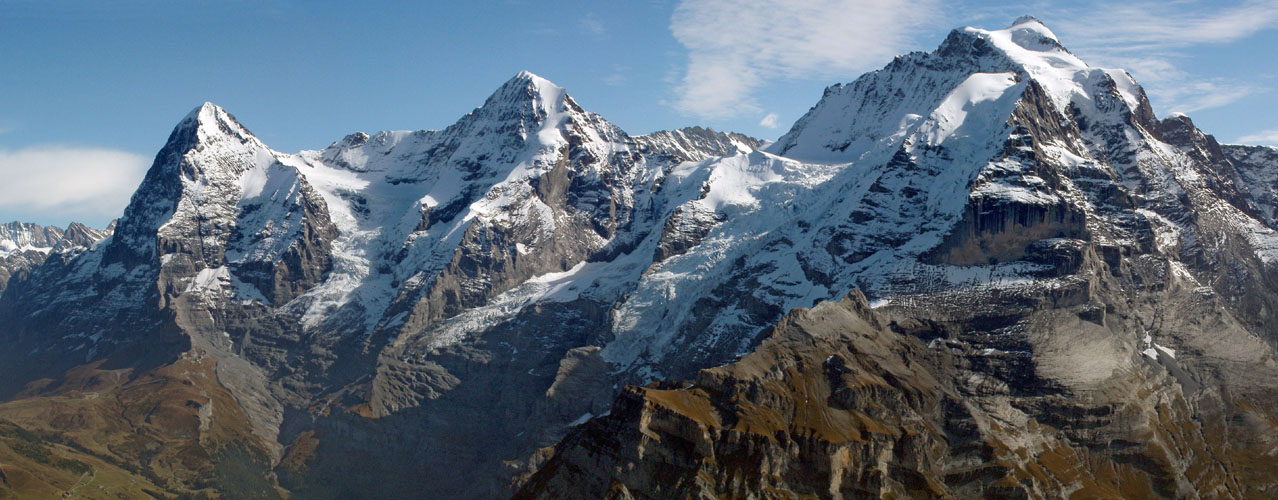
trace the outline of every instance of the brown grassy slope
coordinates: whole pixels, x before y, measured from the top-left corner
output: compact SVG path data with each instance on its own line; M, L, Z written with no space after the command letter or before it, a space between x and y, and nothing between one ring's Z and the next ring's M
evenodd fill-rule
M50 465L29 459L1 459L11 494L19 498L48 498L45 493L67 489L80 479L88 484L79 486L76 493L104 488L127 499L171 496L221 498L277 498L283 495L268 477L269 464L260 438L253 435L248 420L232 394L217 380L215 359L191 352L178 361L144 373L133 373L129 370L102 370L97 362L71 369L59 380L40 380L17 398L0 404L0 418L23 430L12 443L35 443L51 451ZM76 461L90 466L92 473L81 479L83 467L71 464Z

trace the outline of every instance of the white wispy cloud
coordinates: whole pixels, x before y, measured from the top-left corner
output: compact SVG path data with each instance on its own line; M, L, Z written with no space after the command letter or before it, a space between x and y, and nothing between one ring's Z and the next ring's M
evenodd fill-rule
M625 84L629 79L628 75L631 69L629 66L617 64L613 64L607 74L602 79L603 83L610 86L619 86Z
M1268 145L1278 146L1278 130L1266 130L1240 137L1233 142L1237 144Z
M607 32L604 24L597 16L592 13L588 13L580 19L580 28L586 33L597 38L602 38Z
M892 57L912 47L911 41L916 29L939 18L940 10L938 0L907 2L888 0L683 0L674 8L670 28L676 40L688 50L688 62L671 104L680 111L704 117L719 118L760 112L752 93L768 81L797 76L846 78L873 65L884 64Z
M1244 83L1220 79L1197 81L1186 79L1179 81L1156 81L1151 85L1156 98L1168 102L1170 112L1191 113L1201 110L1224 106L1265 90L1260 87Z
M759 125L768 128L777 128L778 124L779 114L772 112L774 113L769 113L763 117L759 123Z
M1181 69L1191 50L1196 46L1237 42L1263 31L1278 28L1278 0L1254 0L1225 5L1215 1L1182 0L1170 2L1131 2L1117 5L1095 2L1063 8L1049 9L1048 16L1054 19L1053 28L1063 36L1065 43L1086 60L1098 65L1125 68L1143 85L1159 112L1192 112L1226 105L1267 89L1252 83L1222 78L1210 78L1192 74Z
M1205 43L1227 43L1248 37L1260 31L1278 26L1278 0L1252 0L1225 6L1219 1L1127 2L1120 5L1093 3L1078 9L1078 14L1064 24L1074 33L1112 46L1115 50L1144 51L1153 48L1182 47ZM1103 18L1109 22L1097 22Z
M99 219L105 214L112 216L120 214L145 173L149 160L141 155L109 149L48 146L0 150L0 195L0 210L42 213L72 218Z

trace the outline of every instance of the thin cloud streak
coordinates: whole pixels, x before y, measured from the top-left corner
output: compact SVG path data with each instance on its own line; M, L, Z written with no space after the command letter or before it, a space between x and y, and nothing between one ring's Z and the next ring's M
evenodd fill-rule
M1267 130L1244 136L1232 141L1237 144L1263 145L1278 146L1278 129L1274 130Z
M679 111L705 118L724 118L761 112L753 93L769 81L799 76L845 78L876 64L882 64L911 47L914 30L940 18L940 9L936 0L925 0L908 5L892 0L684 0L677 5L671 19L670 29L676 40L688 50L688 62L670 104Z
M606 27L600 19L592 13L587 13L580 21L580 26L584 32L596 38L603 38L607 32Z
M1154 88L1156 93L1160 98L1172 102L1170 108L1171 112L1189 113L1228 105L1258 93L1263 89L1250 85L1224 81L1184 81L1179 83L1179 88L1166 88L1164 83L1158 83Z
M1064 21L1060 26L1085 39L1100 39L1113 50L1130 52L1191 46L1206 43L1228 43L1251 36L1258 32L1278 26L1278 0L1247 1L1236 6L1220 8L1219 2L1148 2L1128 3L1120 6L1106 5L1104 9L1089 7L1083 11L1096 14L1073 17L1074 21ZM1122 19L1122 22L1097 22L1102 18L1107 20Z
M601 79L605 85L614 86L620 86L625 84L629 79L628 75L631 70L629 66L617 64L613 64L609 73Z

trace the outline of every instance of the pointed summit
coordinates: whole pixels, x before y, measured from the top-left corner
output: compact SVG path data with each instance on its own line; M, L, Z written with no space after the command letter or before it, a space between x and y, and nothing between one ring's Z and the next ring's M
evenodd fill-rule
M527 70L520 72L497 89L479 110L519 110L521 115L530 111L543 118L577 107L563 88Z
M183 156L193 151L205 151L207 155L220 155L252 156L253 152L269 150L267 146L259 140L232 115L219 106L210 102L205 102L188 113L174 128L165 146L159 153L151 169L160 175L169 175L161 172L180 166Z
M1046 27L1044 23L1036 17L1032 15L1027 14L1021 16L1017 18L1009 25L1009 29L1016 27L1023 24L1031 23L1035 23L1041 26Z
M1033 16L1026 15L1018 18L1006 29L1001 31L1010 32L1013 42L1027 50L1044 51L1058 49L1068 53L1067 49L1061 44L1058 37L1043 23Z
M218 113L225 113L225 110L219 106L209 101L206 101L199 106L198 106L188 113L184 120L189 120L212 119Z
M267 148L249 130L239 123L235 117L219 106L210 102L206 102L192 110L174 127L165 145L158 154L152 168L177 165L183 155L201 144L206 146L216 144L250 145L256 147Z
M527 70L522 70L514 76L508 83L513 82L526 82L536 86L549 86L559 88L558 86L546 79Z
M237 119L223 108L211 102L206 102L190 111L175 128L174 135L181 131L197 134L194 138L196 142L207 142L218 137L226 137L235 139L242 143L255 138L253 134L240 124Z
M527 70L522 70L504 84L502 88L510 87L519 88L530 88L537 92L554 91L563 92L563 88L548 80Z
M1078 65L1086 66L1063 46L1056 35L1043 23L1035 17L1026 15L1018 18L1008 27L1000 30L988 30L972 27L967 27L954 32L979 38L992 43L998 49L1014 59L1025 59L1017 56L1020 51L1028 51L1046 53L1059 52L1066 56L1063 63L1072 66Z
M238 196L240 177L260 164L269 164L273 159L273 152L224 109L210 102L205 102L188 113L174 128L165 145L158 153L119 221L111 257L132 264L146 261L152 255L157 230L174 216L184 198L216 198L215 193L233 184ZM221 198L233 202L239 198L225 195Z
M442 132L460 143L468 142L459 138L492 136L484 141L490 147L500 150L518 150L530 143L540 144L536 148L553 147L565 137L560 129L567 123L600 120L596 115L588 113L575 102L562 87L528 71L521 71L496 89L482 104ZM477 148L475 142L462 149L468 151Z

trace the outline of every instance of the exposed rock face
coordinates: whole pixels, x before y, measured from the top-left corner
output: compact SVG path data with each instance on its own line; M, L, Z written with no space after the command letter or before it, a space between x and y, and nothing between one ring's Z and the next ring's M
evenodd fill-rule
M870 309L859 292L846 299L790 313L756 351L734 364L702 371L692 383L660 383L625 389L607 414L572 431L514 498L694 499L699 498L1172 498L1195 497L1258 498L1269 494L1278 465L1264 457L1278 441L1271 422L1278 391L1269 365L1261 378L1194 379L1162 347L1149 347L1155 354L1129 354L1131 363L1086 391L1069 391L1036 375L1034 365L1000 358L1025 356L991 347L976 349L961 335L924 342L917 335L939 335L938 330L915 327L903 335L901 325ZM1065 315L1079 309L1052 311Z
M1271 227L1278 223L1278 147L1261 146L1223 145L1221 151L1235 168L1237 185L1246 191L1247 198L1253 203L1262 221Z
M732 156L753 151L765 147L766 143L742 134L732 133L720 133L708 128L696 127L690 127L669 131L659 131L643 136L635 137L637 148L642 153L655 156L672 166L685 161L700 161L716 157Z
M789 315L757 350L737 363L700 372L694 382L656 384L624 390L609 414L579 427L557 447L554 455L514 498L836 498L937 495L944 491L929 483L937 474L950 430L976 433L953 382L950 356L945 350L931 350L917 339L894 333L870 310L862 295L856 294L839 303L823 303L810 311L800 310Z

